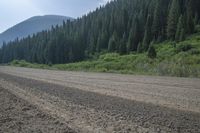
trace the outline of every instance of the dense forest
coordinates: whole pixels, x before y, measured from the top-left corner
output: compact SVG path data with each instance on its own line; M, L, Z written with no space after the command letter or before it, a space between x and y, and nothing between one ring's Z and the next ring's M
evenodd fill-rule
M44 64L59 64L80 61L89 58L96 53L103 52L116 52L122 54L128 54L131 52L139 52L137 53L145 52L152 47L153 42L161 42L165 40L180 41L184 40L185 37L195 32L195 26L200 23L200 0L115 0L102 7L97 8L94 12L91 12L73 21L63 22L63 25L59 27L58 26L54 27L50 30L41 32L32 36L20 40L16 39L15 41L4 44L0 50L0 63L6 63L15 59Z

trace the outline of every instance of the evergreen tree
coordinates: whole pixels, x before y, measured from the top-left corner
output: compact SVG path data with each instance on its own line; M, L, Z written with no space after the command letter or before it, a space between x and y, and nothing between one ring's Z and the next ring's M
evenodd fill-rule
M117 49L116 48L117 43L115 34L113 34L113 35L110 39L108 45L108 50L109 52L113 52Z
M144 48L143 50L143 46L141 42L138 44L137 52L139 53L143 52Z
M161 2L162 4L162 0L157 0L156 3L156 7L155 8L153 20L152 29L154 39L157 39L160 34L161 34L162 26L162 13L161 15L162 11L161 7L162 8ZM148 17L147 21L148 23L148 19L149 19Z
M184 26L184 22L182 14L179 18L179 20L176 32L175 40L177 41L181 41L185 38L183 37L184 35L183 31L185 27Z
M194 27L195 29L194 22L193 16L194 16L193 10L194 4L194 0L188 0L188 1L187 5L188 3L186 10L187 8L186 13L187 17L186 24L187 28L186 26L187 30L187 33L190 34L194 33Z
M126 34L124 32L122 40L120 42L119 48L119 52L121 55L126 54Z
M133 38L134 30L135 29L131 28L128 39L127 46L127 51L128 53L132 51L133 49Z
M167 28L167 35L168 39L170 39L174 40L175 38L176 31L177 27L178 20L180 15L180 5L179 0L173 0L171 5L170 8L168 19Z
M185 31L185 30L186 29L182 28L180 34L179 41L183 41L185 38L185 33L186 35Z
M127 51L128 53L132 51L137 51L137 49L140 39L140 33L141 35L140 31L140 27L138 19L138 18L137 16L133 22L132 27L132 29L130 30L127 46Z
M147 22L145 28L145 32L143 42L143 48L141 49L146 50L150 47L149 46L151 39L151 28L152 22L150 14L147 19Z
M199 17L197 13L195 13L194 23L195 27L197 25L199 20L198 21Z

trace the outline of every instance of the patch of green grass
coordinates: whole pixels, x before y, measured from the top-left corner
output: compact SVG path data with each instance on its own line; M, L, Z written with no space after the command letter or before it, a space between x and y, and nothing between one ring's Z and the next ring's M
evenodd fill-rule
M157 75L173 76L184 77L200 77L200 32L189 37L184 41L178 43L167 41L157 44L155 46L157 53L157 58L153 59L148 58L147 53L138 54L134 53L127 55L120 55L116 53L104 53L96 57L92 60L79 62L75 63L65 64L58 64L49 66L41 64L32 64L25 61L14 61L10 63L10 65L22 67L38 68L49 69L66 70L73 71L81 71L104 72L115 73L134 74Z
M15 60L11 62L10 61L9 65L14 66L21 67L34 68L49 69L50 67L50 66L43 64L31 63L27 62L24 60Z

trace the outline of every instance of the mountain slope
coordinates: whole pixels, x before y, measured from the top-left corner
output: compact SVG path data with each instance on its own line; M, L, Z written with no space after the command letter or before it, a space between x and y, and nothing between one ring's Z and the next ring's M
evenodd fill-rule
M52 25L60 25L65 21L70 19L71 20L73 18L62 16L50 15L47 15L43 16L36 16L26 20L10 28L1 34L0 35L0 47L2 44L4 40L6 42L15 40L17 38L23 38L33 34L39 32L43 30L46 30L51 29Z
M62 27L57 27L48 32L42 32L31 38L27 38L22 40L9 43L0 49L0 63L6 63L16 59L19 60L25 60L29 62L44 64L63 64L85 60L100 53L116 52L121 54L142 53L149 51L149 58L156 58L155 48L154 44L166 41L173 41L178 42L183 40L194 33L196 33L200 24L200 0L124 0L115 0L106 5L95 10L95 11L73 21L64 22ZM175 42L170 45L175 46Z
M187 39L176 44L176 48L172 44L175 42L168 41L160 43L154 44L158 56L154 59L149 58L147 53L139 53L141 54L134 53L127 55L121 55L117 53L109 53L97 55L92 59L80 62L75 63L63 64L49 65L30 63L23 60L21 61L16 60L10 63L10 65L20 67L38 68L45 69L54 69L58 70L77 71L104 72L113 73L133 74L142 75L158 75L165 76L188 77L195 77L200 78L200 32L192 35L186 38Z

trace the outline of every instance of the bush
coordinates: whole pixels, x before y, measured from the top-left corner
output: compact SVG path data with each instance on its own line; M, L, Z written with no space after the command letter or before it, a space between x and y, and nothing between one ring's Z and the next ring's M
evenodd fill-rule
M185 52L191 50L193 48L191 44L186 43L182 43L182 44L177 45L176 50L178 53L181 52Z
M109 62L113 61L119 58L120 55L116 53L112 53L108 54L102 55L101 54L100 59L104 61Z
M195 28L195 32L200 32L200 25L196 25Z
M19 64L19 60L13 60L10 64L14 65L15 63L15 65Z
M154 46L150 45L149 49L148 50L148 57L151 58L156 58L157 54L155 49Z
M192 55L196 55L200 54L200 50L198 49L193 49L195 48L192 49L188 52Z

